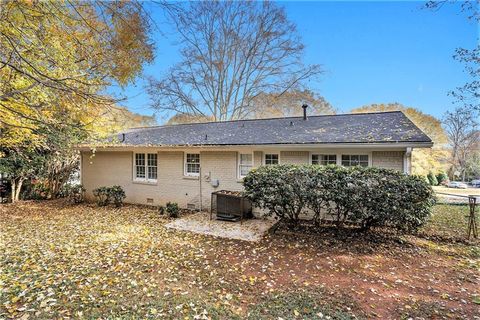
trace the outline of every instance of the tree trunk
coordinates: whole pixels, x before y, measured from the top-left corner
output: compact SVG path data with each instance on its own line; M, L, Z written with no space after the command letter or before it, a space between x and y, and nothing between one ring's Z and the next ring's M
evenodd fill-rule
M15 179L11 179L11 200L13 204L15 201L15 197L16 199L15 195L16 185L16 181Z
M24 179L20 178L17 184L15 194L15 201L19 201L19 198L20 194Z

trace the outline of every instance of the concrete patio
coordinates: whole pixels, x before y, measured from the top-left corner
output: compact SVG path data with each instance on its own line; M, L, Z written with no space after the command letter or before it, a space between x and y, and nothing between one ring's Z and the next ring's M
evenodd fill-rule
M195 214L189 215L173 221L165 225L168 228L208 235L225 238L256 242L260 240L276 222L275 220L259 219L252 219L244 220L243 223L238 222L220 221L214 218L210 221L210 214L206 212L200 212Z

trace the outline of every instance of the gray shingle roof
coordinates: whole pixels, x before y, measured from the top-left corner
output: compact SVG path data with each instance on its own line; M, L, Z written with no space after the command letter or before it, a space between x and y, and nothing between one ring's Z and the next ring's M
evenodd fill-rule
M388 112L356 114L346 114L315 116L310 116L306 121L301 117L296 117L216 122L149 127L132 129L123 133L125 135L122 144L129 145L182 146L186 145L201 146L226 145L254 145L277 144L310 144L341 143L430 143L431 139L416 126L400 111ZM118 140L122 142L123 136L121 132L118 136Z

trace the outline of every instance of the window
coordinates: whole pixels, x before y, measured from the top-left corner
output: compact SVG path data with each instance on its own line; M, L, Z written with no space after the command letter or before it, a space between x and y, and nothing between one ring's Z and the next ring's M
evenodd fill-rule
M265 154L265 165L274 165L279 164L279 155L277 154Z
M145 179L145 154L135 154L135 178L138 179Z
M239 154L239 176L241 177L245 177L252 168L253 164L253 158L252 154Z
M148 154L142 153L135 153L135 180L156 181L157 179L157 154L153 154L149 153Z
M352 166L358 166L367 167L369 164L368 155L342 155L342 165L347 167Z
M147 159L147 176L149 180L157 180L157 154L148 154Z
M187 175L198 176L200 172L200 154L187 153L185 157L185 174Z
M336 155L315 154L314 154L312 154L312 164L321 165L337 164L336 163L336 159L337 159Z

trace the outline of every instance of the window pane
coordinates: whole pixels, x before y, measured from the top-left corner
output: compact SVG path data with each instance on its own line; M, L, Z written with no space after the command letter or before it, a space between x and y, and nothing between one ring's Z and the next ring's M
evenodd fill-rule
M252 164L252 154L240 154L240 163L243 164L247 165L248 164Z
M147 178L150 180L156 180L157 178L157 154L148 154L147 157Z
M265 157L265 164L268 165L273 165L278 164L278 154L266 154Z
M331 164L336 164L336 155L335 155L316 154L312 155L312 164L326 165Z
M157 166L157 154L148 154L148 166Z
M186 154L186 173L189 174L198 174L200 171L200 154Z
M145 154L137 153L139 154L135 154L135 178L142 179L146 178L145 177Z
M151 166L153 167L148 167L148 179L156 180L157 178L157 167L155 166Z
M145 154L135 154L136 165L145 165Z
M240 154L239 157L239 173L240 177L243 177L247 175L248 173L252 168L253 163L253 159L252 154Z
M187 163L199 163L200 161L200 155L198 154L187 154Z
M143 166L136 166L136 178L145 178L145 167Z
M359 166L368 167L368 155L342 155L342 165L345 166Z
M246 176L252 168L252 166L246 165L240 165L240 175L242 176Z

